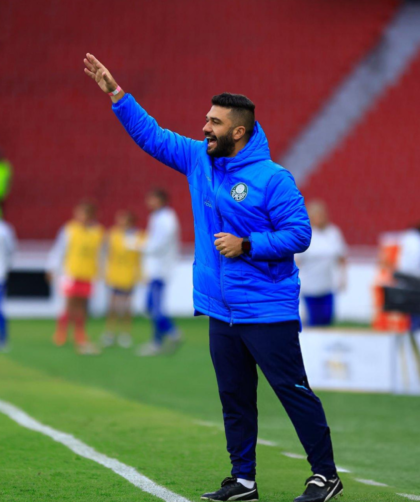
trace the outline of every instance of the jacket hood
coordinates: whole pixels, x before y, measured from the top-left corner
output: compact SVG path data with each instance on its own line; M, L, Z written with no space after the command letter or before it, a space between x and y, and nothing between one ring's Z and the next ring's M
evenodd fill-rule
M271 158L269 147L267 138L262 128L258 122L256 122L250 139L245 147L241 150L238 153L235 157L222 157L214 159L214 165L218 168L232 170L241 168L249 164L272 159Z

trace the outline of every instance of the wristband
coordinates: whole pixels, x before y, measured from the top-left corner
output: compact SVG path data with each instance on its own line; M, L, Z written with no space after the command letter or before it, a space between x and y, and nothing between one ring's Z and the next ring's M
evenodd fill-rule
M122 90L120 86L118 85L116 89L113 91L108 93L109 96L115 96Z
M242 243L242 251L247 254L249 254L251 250L251 243L249 239L249 237L244 237Z

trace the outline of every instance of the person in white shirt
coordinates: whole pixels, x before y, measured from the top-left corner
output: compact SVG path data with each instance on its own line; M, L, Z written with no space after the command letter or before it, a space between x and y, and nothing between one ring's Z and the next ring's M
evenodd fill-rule
M174 210L168 206L168 194L163 190L158 188L149 192L146 198L146 205L151 213L149 218L146 235L146 240L140 249L144 258L144 272L148 281L147 304L147 311L153 324L153 339L148 343L140 346L137 353L141 356L150 356L157 355L165 351L164 343L165 338L172 351L178 345L181 340L179 331L165 311L165 295L166 287L176 263L179 251L179 236L180 232L178 219Z
M338 227L330 223L325 203L321 201L312 201L307 206L312 228L312 241L307 251L299 255L298 264L300 269L301 291L307 310L307 325L312 326L324 326L329 325L333 322L334 314L334 297L336 290L345 288L346 244L341 231Z
M396 268L398 272L415 277L420 278L420 221L418 224L407 230L403 233L399 244L400 246L399 254ZM412 332L420 330L420 315L416 314L412 314L410 317L411 321L411 328Z
M420 277L420 222L418 225L405 231L402 235L400 242L400 249L397 266L398 271L405 274Z
M0 218L0 352L7 350L8 336L7 321L3 311L3 301L5 294L7 277L11 266L12 260L16 247L16 242L15 233L13 227Z

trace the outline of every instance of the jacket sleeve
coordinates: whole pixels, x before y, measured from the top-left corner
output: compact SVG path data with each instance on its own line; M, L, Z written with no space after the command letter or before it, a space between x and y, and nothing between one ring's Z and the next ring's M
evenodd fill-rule
M299 191L291 174L283 169L271 178L266 191L266 202L269 215L274 231L258 232L252 232L250 236L251 246L251 258L257 261L281 260L294 254L304 252L309 246L312 234L310 224L303 197Z
M135 100L131 94L126 94L123 98L116 103L112 105L112 109L128 133L137 144L141 148L152 157L187 176L189 176L195 164L195 159L199 148L202 144L202 142L190 139L160 127L157 123Z

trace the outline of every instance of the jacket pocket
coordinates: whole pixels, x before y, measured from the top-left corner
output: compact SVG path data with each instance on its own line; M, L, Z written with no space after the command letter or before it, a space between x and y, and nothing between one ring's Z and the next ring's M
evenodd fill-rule
M281 262L267 262L268 266L269 276L272 282L276 283L291 275L294 270L294 261L283 261Z
M267 272L268 278L269 278L271 282L276 282L275 277L275 276L272 265L270 262L268 262L266 263L267 267Z

